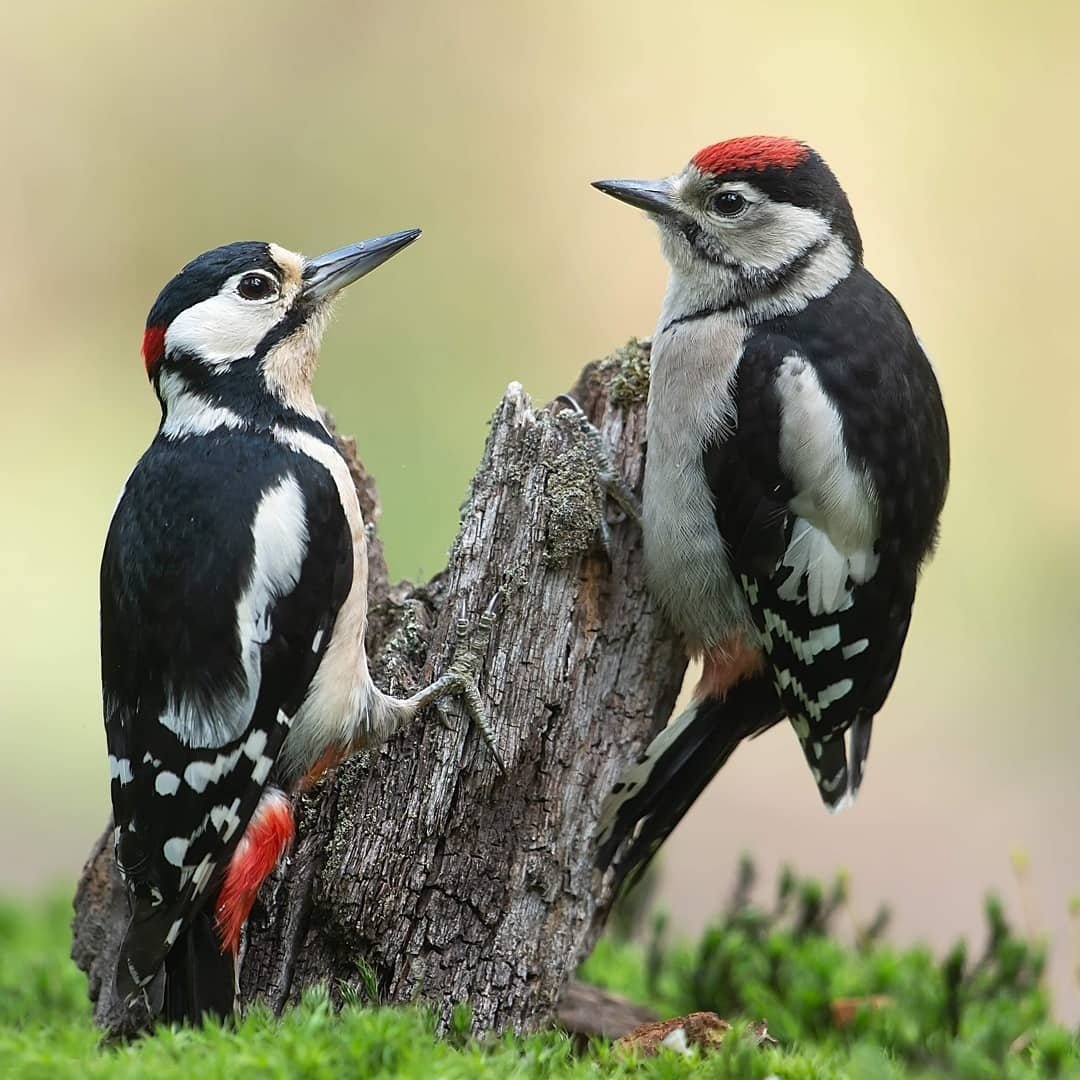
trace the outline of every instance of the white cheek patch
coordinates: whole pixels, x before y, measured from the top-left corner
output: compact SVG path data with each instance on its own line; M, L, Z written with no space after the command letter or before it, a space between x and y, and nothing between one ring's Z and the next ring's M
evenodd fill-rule
M228 282L222 292L185 310L172 321L165 334L165 355L180 351L193 355L208 363L221 364L253 355L258 345L284 313L283 301L265 304L245 302L233 290Z
M731 228L721 237L725 248L741 262L769 271L780 270L827 239L830 233L829 223L821 214L812 209L781 202L763 201L748 210L744 216L732 220Z

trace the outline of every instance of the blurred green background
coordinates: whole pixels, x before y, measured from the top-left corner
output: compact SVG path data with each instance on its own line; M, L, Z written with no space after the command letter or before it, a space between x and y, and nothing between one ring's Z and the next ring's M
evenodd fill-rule
M581 364L652 328L666 274L649 224L587 186L593 177L666 175L704 144L741 133L796 134L826 155L852 198L872 269L900 297L935 361L951 418L955 467L939 556L925 574L905 663L876 733L868 783L856 809L832 821L823 814L793 737L781 730L741 751L668 846L661 900L689 933L720 903L740 849L817 874L848 866L859 904L894 903L896 936L940 943L979 924L979 897L994 885L1016 900L1010 851L1031 855L1030 883L1020 888L1032 930L1053 933L1059 1012L1077 1014L1066 901L1080 889L1080 713L1075 685L1080 636L1080 401L1074 328L1078 249L1080 5L1062 3L852 4L462 3L45 3L6 6L0 36L0 306L4 392L0 405L0 598L1 891L33 890L50 880L72 881L108 807L97 673L97 562L116 493L158 422L138 353L145 313L163 282L198 251L234 239L269 239L311 253L401 227L423 226L422 242L349 293L328 336L316 389L380 480L383 531L395 575L428 575L440 566L492 409L507 381L518 379L542 402L571 384Z

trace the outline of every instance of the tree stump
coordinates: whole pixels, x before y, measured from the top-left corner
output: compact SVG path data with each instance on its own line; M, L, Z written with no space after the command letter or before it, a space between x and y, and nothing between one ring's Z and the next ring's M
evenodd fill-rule
M394 694L407 694L438 675L449 661L456 618L475 621L495 591L505 588L504 601L480 681L507 773L504 777L461 713L449 731L429 715L379 749L350 760L297 802L297 840L289 857L265 886L247 927L241 966L241 1001L265 1000L275 1011L297 1001L305 987L326 982L337 1000L350 991L388 1003L429 1001L446 1025L456 1003L469 1002L475 1031L532 1031L554 1021L559 993L594 943L612 898L592 866L593 842L602 798L669 717L685 671L685 655L644 590L640 530L628 521L611 527L610 559L597 543L603 503L578 417L570 409L535 408L519 385L511 384L494 415L483 457L471 483L446 569L424 585L390 585L374 526L379 515L375 488L349 440L342 440L371 530L368 650L376 682ZM129 1034L147 1023L113 999L113 967L128 912L107 829L91 853L75 897L73 958L88 975L96 1022L112 1034ZM641 485L649 349L633 341L613 356L585 368L573 394L612 448L615 462L632 488Z

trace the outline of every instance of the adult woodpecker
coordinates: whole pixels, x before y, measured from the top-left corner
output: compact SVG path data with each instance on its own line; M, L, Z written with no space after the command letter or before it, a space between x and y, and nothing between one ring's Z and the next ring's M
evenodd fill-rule
M162 411L157 435L127 481L111 521L101 566L101 636L103 699L115 827L115 855L130 896L131 919L117 959L116 988L126 1001L143 997L153 1014L178 1022L231 1011L239 935L259 888L293 837L290 795L356 749L377 745L434 700L459 691L488 742L491 738L472 678L493 617L486 612L476 641L462 632L451 670L431 686L403 701L381 694L369 676L364 644L367 607L366 533L351 475L316 407L311 382L334 295L416 240L420 230L408 230L307 259L272 243L232 243L197 256L164 287L149 313L141 351Z
M789 717L826 807L838 810L857 794L864 772L873 721L895 680L921 565L934 548L949 470L948 430L939 388L929 362L898 301L864 268L861 238L847 197L823 159L807 145L787 138L747 137L721 142L699 151L682 171L660 182L597 181L598 190L646 211L658 227L671 274L653 341L642 518L647 581L656 600L704 668L690 707L648 746L642 761L617 784L602 810L597 863L614 866L619 883L645 864L740 742Z

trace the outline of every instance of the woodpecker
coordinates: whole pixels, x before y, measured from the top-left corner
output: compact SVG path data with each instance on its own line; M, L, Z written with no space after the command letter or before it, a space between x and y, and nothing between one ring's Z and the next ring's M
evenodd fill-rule
M357 749L377 746L437 698L459 692L489 745L491 738L473 676L494 615L490 607L474 639L459 628L459 649L447 675L403 701L382 694L369 676L364 644L367 609L366 531L349 469L321 418L311 388L321 340L335 294L416 240L420 230L407 230L306 259L275 244L240 241L195 257L164 287L149 313L141 351L162 411L157 434L125 484L108 530L100 576L103 705L114 816L115 859L127 885L132 915L116 963L116 988L129 1006L141 998L152 1013L180 1023L232 1011L240 933L260 886L294 837L290 796Z
M679 173L659 181L596 181L599 191L645 211L658 227L670 275L653 341L642 508L647 583L656 601L704 669L691 704L646 750L642 761L622 778L602 808L596 860L621 883L640 871L741 741L789 719L825 805L834 812L855 798L864 774L873 721L896 677L921 565L935 547L948 481L949 437L942 399L931 364L900 305L863 265L862 241L847 197L821 156L799 140L762 136L730 139L704 148Z

